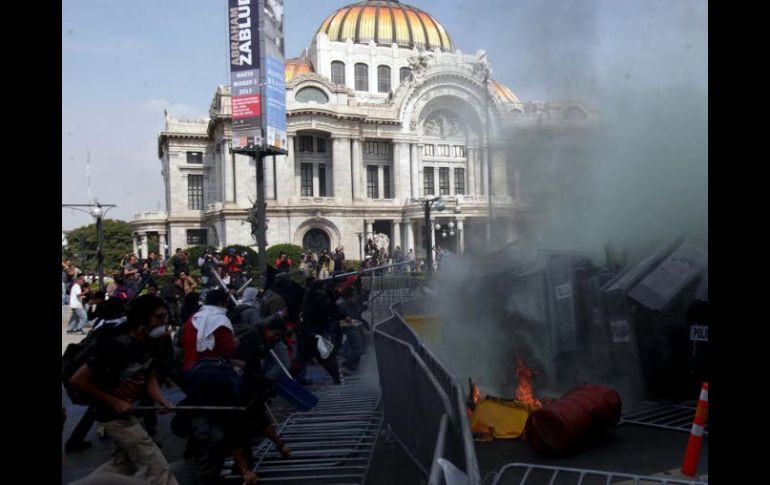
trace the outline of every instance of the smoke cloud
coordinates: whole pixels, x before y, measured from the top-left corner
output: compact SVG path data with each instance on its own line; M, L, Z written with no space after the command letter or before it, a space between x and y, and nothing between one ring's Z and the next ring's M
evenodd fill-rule
M662 1L617 2L596 0L583 2L524 2L516 8L509 2L484 2L484 8L510 12L518 29L488 29L482 37L510 43L512 59L491 59L495 77L503 73L518 80L533 93L538 82L545 101L580 100L599 111L599 120L581 128L527 130L508 142L510 170L519 170L521 195L532 207L520 222L518 246L504 253L478 255L447 263L436 283L435 311L441 320L442 340L436 353L461 378L472 377L491 393L511 397L515 388L515 354L523 355L528 364L546 374L555 373L553 360L545 353L544 328L537 302L523 288L501 288L481 270L491 257L499 261L496 269L530 264L537 248L583 251L591 253L596 264L604 266L604 247L607 242L631 255L641 255L653 245L682 235L705 247L708 237L708 78L707 3L699 1L666 2ZM510 87L524 98L515 84ZM557 394L567 389L551 389Z

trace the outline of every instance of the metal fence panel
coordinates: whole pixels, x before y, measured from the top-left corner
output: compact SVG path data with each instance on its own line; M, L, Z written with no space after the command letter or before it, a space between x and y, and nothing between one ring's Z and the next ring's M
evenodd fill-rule
M611 484L620 485L645 485L649 484L670 485L707 485L706 482L694 480L685 480L666 477L648 476L596 470L549 466L524 463L511 463L502 467L496 475L493 485L607 485Z

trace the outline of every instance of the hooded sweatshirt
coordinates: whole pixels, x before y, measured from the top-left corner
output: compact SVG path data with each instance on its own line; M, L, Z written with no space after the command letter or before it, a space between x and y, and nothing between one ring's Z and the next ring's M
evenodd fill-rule
M205 305L187 321L183 332L184 346L184 370L191 370L193 366L198 360L208 358L232 358L235 354L237 349L233 335L233 327L226 315L226 309L218 306Z

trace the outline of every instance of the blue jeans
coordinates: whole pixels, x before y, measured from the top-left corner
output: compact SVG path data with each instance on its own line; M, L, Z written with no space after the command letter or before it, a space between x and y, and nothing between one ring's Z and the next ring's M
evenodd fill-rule
M75 331L82 330L86 326L87 322L87 315L85 309L81 308L74 308L76 309L71 309L72 311L68 326L67 331Z

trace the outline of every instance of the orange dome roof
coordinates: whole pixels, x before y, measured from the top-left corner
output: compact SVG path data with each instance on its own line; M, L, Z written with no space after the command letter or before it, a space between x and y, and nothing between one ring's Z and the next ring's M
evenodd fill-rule
M298 58L285 59L285 82L289 82L295 76L306 73L315 72L311 60L305 57L298 57Z
M448 34L443 27L436 19L419 9L400 3L396 0L368 0L340 8L329 16L324 21L318 31L327 34L330 40L343 42L349 39L356 43L368 43L372 41L379 45L389 46L394 43L400 46L409 48L416 47L427 49L439 48L444 51L453 51L454 47Z
M520 102L516 96L509 88L502 84L490 78L490 91L499 98L505 103L515 103L519 104Z

